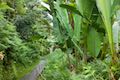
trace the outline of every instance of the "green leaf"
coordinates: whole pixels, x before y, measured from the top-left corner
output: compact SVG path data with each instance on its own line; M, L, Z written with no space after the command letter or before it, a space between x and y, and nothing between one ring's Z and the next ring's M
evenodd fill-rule
M78 10L73 6L66 4L60 4L60 7L67 9L83 17L85 17L78 11L80 10Z
M112 7L112 14L114 15L116 11L116 10L120 9L120 1L118 0L113 0Z
M60 4L60 7L64 8L80 16L83 18L85 18L89 23L90 21L85 15L81 14L81 13L76 7L66 4Z
M101 43L101 42L98 32L93 28L91 28L90 32L88 34L87 43L88 51L89 51L91 56L93 57L97 57L100 51Z
M69 23L69 19L68 15L67 10L61 7L60 8L60 4L62 4L62 1L57 0L56 5L55 3L55 8L57 11L57 17L62 25L64 27L65 27L66 30L69 36L72 37L73 35L72 27L71 26Z
M112 6L111 2L113 1L109 0L96 0L97 6L99 10L102 14L101 16L103 21L105 25L106 30L108 37L110 48L112 56L114 54L114 50L113 39L112 29L112 25L111 21L113 20L111 20L112 14L112 8L111 4Z
M77 9L78 9L80 13L86 17L88 19L89 19L92 13L93 8L95 4L96 3L92 0L76 0Z
M73 38L77 41L81 40L80 39L81 26L81 23L82 21L80 16L76 14L73 15L74 19L74 34Z
M10 8L7 4L2 2L1 4L0 2L0 9L4 9L2 10L8 9L13 10L15 9Z

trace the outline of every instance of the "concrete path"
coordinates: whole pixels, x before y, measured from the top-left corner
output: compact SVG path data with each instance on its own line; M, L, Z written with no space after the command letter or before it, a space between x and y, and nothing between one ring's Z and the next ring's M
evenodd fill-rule
M45 60L41 60L43 61L39 61L41 62L31 71L32 72L24 76L21 80L36 80L39 75L40 75L43 70L45 66L46 62Z

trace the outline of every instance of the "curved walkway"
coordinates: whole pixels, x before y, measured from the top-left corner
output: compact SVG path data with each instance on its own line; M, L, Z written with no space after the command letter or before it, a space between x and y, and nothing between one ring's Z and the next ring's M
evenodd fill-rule
M43 61L39 61L41 62L31 71L32 72L24 76L21 80L36 80L39 75L40 75L43 70L45 66L46 62L45 60L41 60Z

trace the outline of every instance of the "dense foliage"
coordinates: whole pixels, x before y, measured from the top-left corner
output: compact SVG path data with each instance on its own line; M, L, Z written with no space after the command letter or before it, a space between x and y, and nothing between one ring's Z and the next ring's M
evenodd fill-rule
M25 75L25 74L30 73L33 68L37 65L42 57L47 63L43 71L38 78L38 80L120 80L120 67L119 69L120 64L119 60L120 60L119 48L120 40L120 11L120 0L0 0L0 68L0 80L14 80L19 79Z
M119 59L119 43L118 39L119 35L119 25L119 21L118 17L120 16L118 13L120 8L120 1L118 0L55 0L57 1L52 0L48 0L51 10L51 14L53 17L54 29L57 41L56 41L58 46L66 53L68 58L68 62L67 64L68 66L75 65L72 67L76 68L73 70L75 74L79 76L75 80L101 80L109 80L107 79L114 80L118 80L119 78ZM75 61L74 65L70 57L72 54L75 60ZM117 21L118 25L114 27L114 24L115 26Z
M29 69L28 67L32 65L37 65L34 63L38 63L39 59L40 61L40 56L42 56L48 54L49 52L50 41L47 40L51 34L51 27L50 23L51 23L50 19L46 16L48 14L43 14L46 9L41 6L38 2L34 1L32 1L32 5L28 5L31 2L25 3L25 1L23 0L16 0L18 1L11 0L8 0L4 1L0 1L0 39L1 37L0 44L0 51L4 56L4 57L3 61L0 61L1 68L0 75L1 75L0 80L12 80L20 76L22 77L26 74L32 70L28 71ZM22 70L19 69L23 69L24 70L28 68L28 70L24 71L21 73ZM33 9L29 8L33 5ZM4 76L7 75L8 72L9 73L7 77ZM34 5L34 4L38 4L39 5ZM26 6L24 6L25 4ZM12 75L11 73L12 71ZM21 75L22 73L22 76Z

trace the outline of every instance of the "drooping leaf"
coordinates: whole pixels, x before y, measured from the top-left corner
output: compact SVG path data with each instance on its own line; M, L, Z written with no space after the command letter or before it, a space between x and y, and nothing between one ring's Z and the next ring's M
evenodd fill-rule
M90 21L87 17L86 15L81 14L81 13L78 9L73 6L66 4L60 4L60 7L64 8L76 14L77 14L83 18L88 22L90 22Z
M98 32L93 28L91 28L90 32L88 34L87 43L88 51L89 51L91 56L96 57L97 57L100 51L101 43L101 42Z
M82 21L80 16L76 14L74 14L73 18L74 16L74 34L73 38L78 41L80 40L80 36L81 28L81 23Z
M60 8L60 4L62 4L62 1L57 0L56 5L55 3L55 8L57 11L57 17L62 25L63 26L64 26L69 36L72 37L73 33L71 25L69 23L69 19L68 15L67 10L61 7Z
M77 8L81 14L85 14L83 15L85 16L89 19L91 15L93 8L95 4L96 3L92 0L76 0L76 4Z
M65 8L73 12L74 13L75 13L83 17L85 17L78 11L80 10L78 10L73 6L71 6L67 4L60 4L60 7Z

